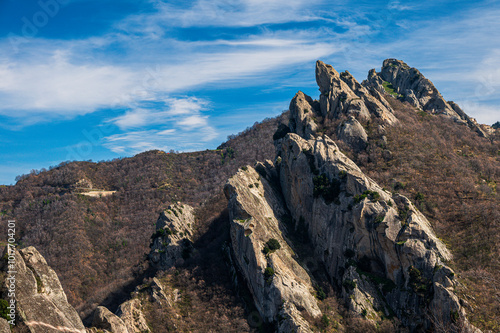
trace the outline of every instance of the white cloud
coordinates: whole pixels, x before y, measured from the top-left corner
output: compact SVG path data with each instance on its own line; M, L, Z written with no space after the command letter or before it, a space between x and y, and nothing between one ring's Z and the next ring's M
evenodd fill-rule
M186 118L178 122L178 125L183 126L187 129L192 129L202 127L207 125L207 117L205 116L194 115Z
M401 11L411 10L415 8L413 6L405 5L401 4L400 1L392 1L386 6L390 9Z
M210 124L208 116L203 114L209 104L206 100L189 97L183 98L168 98L161 102L155 102L155 107L133 109L118 117L108 120L116 124L124 132L103 138L104 146L116 153L129 153L134 154L146 150L156 149L167 150L174 149L189 150L202 149L203 145L215 138L219 134Z
M136 74L128 69L110 65L72 64L63 53L55 51L53 56L47 59L39 59L32 61L18 62L13 59L0 63L0 93L1 99L0 114L15 116L21 116L31 113L48 113L48 115L66 115L69 111L74 115L92 112L101 107L109 106L121 96L123 92L131 89Z
M164 130L157 130L157 129L138 131L132 131L105 137L102 144L107 148L116 153L135 154L147 150L157 149L167 151L171 150L192 151L203 149L207 143L219 136L217 132L212 126L205 126L181 131L172 129Z
M496 106L489 105L481 102L477 102L469 100L458 101L458 102L462 108L468 115L477 119L480 118L480 123L485 124L491 125L496 122L500 120L500 107Z
M226 27L250 27L265 24L274 24L292 22L301 22L321 19L309 9L326 1L318 0L237 0L233 1L221 0L197 0L188 8L184 7L185 3L180 3L184 6L180 8L178 3L171 4L166 1L156 1L157 13L153 14L132 16L127 20L118 24L120 28L127 31L139 30L149 35L159 36L163 34L163 27L173 26L180 27L205 27L209 26Z
M169 123L174 123L179 124L184 122L191 117L198 116L201 111L205 110L207 105L209 104L208 101L191 97L186 98L167 98L162 101L156 101L154 106L150 105L149 108L143 107L139 107L128 111L123 115L109 120L117 125L120 129L125 130L132 128L138 128L157 125L165 125ZM148 104L146 102L141 104Z
M127 65L123 60L121 65L110 65L114 59L103 61L95 51L96 42L58 42L56 50L50 50L50 46L40 42L33 46L35 49L27 48L26 54L36 54L36 49L40 48L40 56L36 58L0 55L0 114L17 117L31 116L30 120L41 120L49 121L54 117L64 116L68 118L106 108L129 107L131 110L117 121L117 125L124 128L141 126L152 119L152 115L141 106L147 101L165 101L169 106L169 113L155 113L160 119L176 113L181 114L186 113L193 108L191 101L185 99L168 101L167 96L172 93L186 92L194 87L216 82L225 82L232 85L237 82L241 85L259 84L265 80L273 80L272 73L284 69L288 66L317 59L335 51L335 47L326 43L317 43L318 36L312 33L300 34L294 39L289 32L280 35L275 33L249 37L244 39L227 41L219 40L201 43L176 41L176 49L165 59L157 57L158 63L145 63L138 65L134 54ZM88 55L88 60L72 53L75 49ZM158 55L159 51L151 48L147 53ZM107 38L103 37L97 45L102 45ZM140 45L133 44L134 48L140 49Z

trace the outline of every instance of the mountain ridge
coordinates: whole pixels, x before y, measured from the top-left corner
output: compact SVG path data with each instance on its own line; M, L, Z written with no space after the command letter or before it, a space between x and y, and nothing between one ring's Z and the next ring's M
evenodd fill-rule
M320 137L329 135L338 142L339 146L331 149L340 151L346 149L347 154L353 157L356 162L354 166L359 169L356 165L357 164L365 168L372 162L363 160L364 156L372 157L373 154L378 154L380 149L383 156L381 160L387 160L389 163L398 158L397 152L392 152L385 148L381 148L392 144L391 139L391 133L409 124L406 120L410 118L402 118L397 111L403 107L400 100L406 100L399 95L395 96L382 85L383 91L378 91L374 84L369 84L364 82L360 85L348 72L340 73L337 72L330 66L318 61L316 71L318 84L320 88L320 99L316 101L304 94L300 92L293 98L290 107L290 113L287 119L282 117L281 122L285 124L279 127L282 129L274 134L274 141L278 142L292 138L294 134L288 134L288 132L294 132L304 139L309 140L328 140ZM302 158L305 168L295 170L292 167L292 173L298 170L303 170L301 178L307 175L312 179L313 190L310 191L310 197L312 197L313 201L322 200L330 202L329 205L336 205L335 201L338 199L334 194L336 193L338 184L334 182L331 173L313 174L317 170L323 170L326 164L331 163L331 159L327 158L328 162L319 163L315 157L312 161L310 156L316 156L316 154L311 155L305 147L304 149L299 149L291 155L289 163L294 163L294 157L298 160ZM221 191L218 195L213 196L212 201L198 202L202 205L197 209L198 213L196 218L198 223L207 217L199 217L199 212L213 208L213 211L207 216L212 216L208 220L214 218L216 219L211 221L220 221L217 223L228 223L224 228L229 228L227 236L226 241L231 241L236 258L238 258L237 251L239 247L234 247L235 241L233 229L240 224L235 222L233 208L229 207L228 213L221 213L218 218L214 213L220 211L224 202ZM311 327L321 327L321 325L332 328L330 325L323 325L328 321L335 319L338 324L339 329L347 328L354 324L345 321L345 319L339 319L339 313L343 310L339 310L342 306L332 312L323 310L322 300L318 303L323 312L326 317L321 316L321 323L314 319L314 314L312 319L305 315L299 314L297 307L294 303L287 302L285 298L284 314L285 318L294 318L303 324L298 325L308 325ZM259 191L267 187L261 184L264 180L257 178L262 177L261 173L267 175L268 179L273 179L276 183L279 172L274 171L276 162L267 162L263 164L257 164L256 169L258 173L254 182L249 183L245 185L247 191L250 187L250 192L255 191ZM378 311L369 309L369 303L374 301L376 297L366 301L362 301L363 307L349 306L347 311L348 315L353 317L351 321L356 320L366 321L366 313L374 318L368 318L368 321L372 320L372 324L378 321L383 325L387 325L386 320L379 321L383 318L377 314ZM353 190L354 200L353 204L359 199L361 203L370 202L377 196L373 193L378 192L379 199L375 200L375 205L379 205L378 201L391 202L395 205L396 201L386 198L386 191L378 187L375 192L371 186L369 189L359 189ZM357 265L361 265L365 270L361 269L364 275L358 272L354 265L350 265L347 273L353 279L349 281L359 280L360 285L352 288L351 292L361 288L366 288L370 289L370 287L363 286L363 282L367 285L371 284L370 275L365 273L373 274L367 266L363 266L366 260L360 254ZM443 266L434 273L434 267L423 270L418 269L419 272L428 272L423 274L425 279L429 280L429 276L433 275L437 272L447 272L444 276L440 277L439 283L442 287L435 285L436 290L441 290L446 293L450 285L455 285L454 282L441 282L444 281L455 281L450 277L453 271L448 268L442 268L446 265L437 264ZM221 151L215 152L219 155L221 165L232 162L235 152L231 145L226 144L220 146ZM178 265L177 270L184 265L189 268L189 262L195 260L190 258L198 258L200 255L197 251L202 249L202 247L197 247L195 239L195 242L192 254L188 254L186 260L186 265L180 261L176 264L170 261L166 266ZM458 317L463 318L463 308L461 304L451 306L451 304L457 304L455 299L453 302L448 304L446 309L452 309L447 312L456 311ZM438 323L430 321L427 317L422 324L425 326L438 324L454 318L449 316L441 316ZM281 330L285 331L291 327L299 328L293 324L294 320L290 321L286 320L278 324L278 331L282 326ZM138 180L138 186L133 185L128 191L130 196L130 192L141 193L145 185ZM426 118L418 113L418 109L414 110L410 110L411 117L415 116L422 117L422 121L434 121L434 118ZM240 165L238 174L245 174L254 169L250 166ZM237 236L243 240L247 239L251 235L246 235L248 227L252 223L245 223L246 227L241 230L242 236ZM162 251L162 246L167 247L163 250L167 254L168 242L159 242L157 240L156 251ZM148 184L153 188L159 188L166 185L160 177L160 181ZM173 225L168 226L164 223L155 225L158 230L166 230L165 227L172 231ZM462 125L452 125L451 122L449 126L461 126L465 125L471 127L472 131L478 131L465 120L461 119ZM175 273L164 266L165 271L169 279L175 278ZM351 283L345 282L345 286L341 282L342 293L346 293L350 287ZM277 145L277 149L278 153L288 151L288 145L281 146ZM296 225L292 229L297 228L301 219L296 213L293 217ZM241 255L237 261L241 267L247 261ZM280 188L285 188L290 182L281 180L277 183L281 183ZM493 173L490 179L494 182L499 173L493 169ZM196 233L203 235L205 228L198 226ZM160 152L156 153L153 151L151 161L155 161L155 156L163 156ZM247 300L244 306L249 312L252 306ZM336 147L333 140L331 145L325 141L324 147ZM274 151L272 154L268 152L265 156L272 160L274 159ZM399 245L394 245L396 248L410 246L406 242ZM100 198L93 199L96 203L111 199ZM408 266L407 269L409 276L418 274L416 270L408 271ZM339 256L347 256L346 251L349 249L342 249ZM333 302L332 296L336 293L329 292L330 296L326 301ZM165 188L171 191L176 191L169 183ZM429 116L432 117L440 112L435 112L430 109ZM197 153L199 157L195 157L195 161L199 162L203 155ZM156 311L172 311L166 310L161 307L155 307ZM414 207L405 212L410 216L419 214L413 213L408 214L408 211L414 211ZM433 244L443 244L434 237ZM250 330L255 327L251 325L243 330ZM448 254L443 256L444 250L441 250L441 256L449 258ZM261 321L266 317L260 312L260 319ZM176 210L181 216L185 210L181 208L182 211ZM174 301L172 309L179 306ZM487 134L490 136L493 145L494 138L491 134ZM408 326L408 322L404 323L404 319L400 324ZM69 190L64 186L61 193ZM420 199L416 203L421 204L425 201ZM445 303L442 297L450 297L443 294L440 299ZM179 325L183 323L176 321L173 325ZM171 197L170 200L176 200L180 197ZM314 289L318 291L317 286L309 285ZM413 207L411 203L408 201L407 207ZM271 253L268 257L274 258L275 254ZM253 303L258 304L259 301L254 298ZM166 239L171 236L165 231ZM192 186L198 186L203 183L195 183ZM123 195L118 187L118 195ZM288 203L287 206L290 207L297 206ZM268 140L271 141L271 132L268 136ZM64 185L65 182L60 182L56 185ZM317 190L318 198L315 197L316 186ZM398 240L394 243L402 242L405 240ZM259 158L264 162L267 158ZM383 220L375 224L383 224ZM143 293L138 289L139 296ZM447 115L445 115L446 118L454 118ZM298 138L292 141L300 142ZM21 185L27 180L23 180L19 185ZM305 202L310 199L300 199ZM279 275L279 269L274 273ZM373 326L367 326L369 331ZM388 206L383 209L391 210ZM253 293L259 290L254 288ZM345 202L346 209L349 204ZM492 192L495 197L497 192ZM275 128L279 126L275 122ZM147 166L143 162L141 166ZM224 217L224 214L228 214L228 217ZM336 276L336 273L332 273L332 276ZM363 310L367 311L363 316ZM485 136L479 132L478 135ZM254 161L260 159L255 157ZM349 257L352 253L348 251ZM262 245L255 245L257 248ZM243 170L242 166L248 170ZM343 200L348 200L345 196ZM398 314L398 318L400 318L401 314ZM301 315L303 319L298 319ZM249 319L248 323L253 323ZM79 181L76 177L75 182ZM327 198L320 199L322 196ZM227 289L226 293L231 292ZM312 294L316 293L313 289ZM298 193L295 195L301 197ZM152 228L150 234L153 234ZM278 234L273 237L279 237ZM252 287L249 292L252 293ZM433 280L432 283L438 282ZM325 285L322 281L320 284ZM147 313L144 318L148 317ZM451 119L456 123L455 119ZM305 170L309 167L309 171ZM311 179L307 180L311 183ZM277 250L278 252L285 250ZM254 251L256 255L258 251ZM239 152L236 149L236 154ZM212 187L217 189L217 186ZM2 203L5 207L5 202ZM51 202L46 205L51 205ZM252 259L247 256L247 259ZM232 139L239 139L237 137ZM107 188L112 190L114 188ZM367 191L371 193L364 193ZM165 282L158 282L161 284ZM349 302L349 295L347 297ZM343 201L340 202L344 205ZM258 187L256 184L260 184ZM296 241L294 244L298 244ZM157 286L159 284L155 282ZM450 299L454 299L452 296ZM379 305L380 301L377 301ZM228 195L226 191L226 196ZM304 215L304 213L299 215ZM321 281L316 279L314 280Z

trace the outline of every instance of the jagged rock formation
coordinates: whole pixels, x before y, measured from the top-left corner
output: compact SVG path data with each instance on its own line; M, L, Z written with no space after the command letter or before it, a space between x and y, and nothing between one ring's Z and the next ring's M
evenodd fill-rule
M151 331L148 326L143 312L141 308L141 303L139 299L135 298L134 299L127 301L119 306L117 313L118 317L122 320L127 328L129 333L146 333Z
M231 240L237 264L244 276L251 292L260 315L267 321L279 321L278 332L310 332L309 326L299 312L303 310L313 317L317 317L321 314L313 294L314 290L307 272L295 261L293 252L284 237L285 225L284 220L287 214L286 208L280 193L272 182L277 176L273 172L272 163L268 162L257 166L259 173L251 167L245 167L229 180L224 190L229 202L229 211L231 222ZM277 240L281 247L273 251L265 250L266 244L272 239Z
M122 304L119 308L118 315L113 314L106 307L98 307L95 311L91 328L85 328L77 312L67 301L66 295L55 272L48 266L46 261L34 247L28 247L15 252L16 288L16 323L21 322L29 332L36 333L72 332L91 333L105 332L118 333L143 333L149 331L142 312L139 300L133 299ZM0 332L10 332L10 327L6 321L0 318ZM7 263L3 259L1 265L2 270L7 270Z
M362 150L366 147L367 139L367 134L361 123L366 123L375 118L380 119L389 126L398 122L389 104L378 90L360 85L349 72L339 73L331 66L317 60L316 67L316 79L321 94L318 102L300 91L296 95L292 100L289 107L290 113L289 127L291 131L305 138L310 139L314 137L322 121L341 119L341 124L338 131L338 139L344 141L356 151Z
M375 69L369 70L368 79L363 82L362 85L377 91L383 94L387 92L386 86L394 90L393 94L398 95L413 106L424 111L434 114L440 114L465 124L482 136L485 137L489 134L479 126L475 119L470 117L454 102L447 102L442 96L432 82L425 77L420 71L415 68L410 68L405 62L395 59L385 59L380 73L376 73Z
M118 333L129 333L127 327L121 318L111 312L105 307L99 306L94 313L93 321L92 326L100 330L104 330L105 332Z
M322 116L332 119L339 118L343 115L352 116L360 121L368 121L373 117L377 117L382 119L389 124L393 124L397 121L389 104L377 90L370 90L358 83L352 75L347 71L340 74L330 65L325 64L321 61L317 61L316 66L316 79L321 94L319 103Z
M153 242L151 246L151 251L149 255L150 262L157 268L163 270L167 269L171 267L191 250L192 246L192 237L195 218L193 214L194 209L191 206L178 203L168 207L160 216L156 224L156 232L153 236Z
M429 327L426 304L430 302L432 315L440 321L449 323L452 319L451 314L463 311L452 289L456 284L452 270L444 263L452 258L450 253L432 231L429 223L404 196L389 194L363 174L359 168L340 151L334 142L327 137L307 141L295 134L289 134L279 142L278 152L282 159L279 168L281 187L288 207L295 221L304 221L318 257L322 258L331 278L339 282L343 295L351 310L372 320L380 320L381 316L396 314L403 324L413 329ZM441 309L432 305L440 303Z
M455 323L461 319L466 331L477 332L465 319L465 312L454 290L457 285L453 270L446 264L452 257L446 247L436 236L427 220L406 197L388 192L364 175L354 162L345 156L331 139L322 133L317 118L344 119L337 129L337 136L356 150L362 150L367 142L367 136L361 123L377 117L389 125L398 122L383 95L385 85L378 73L370 72L370 83L358 84L347 71L339 75L331 66L317 61L316 78L321 92L320 101L315 101L301 92L297 93L291 102L288 128L280 127L274 137L277 155L276 162L257 163L256 168L246 167L230 179L225 189L231 221L231 239L236 262L247 282L259 312L267 320L275 320L285 314L290 327L299 326L306 331L309 329L303 318L286 309L293 308L306 310L310 314L317 314L314 300L307 291L311 288L310 278L297 262L285 240L287 233L297 231L300 226L305 226L314 249L314 256L325 265L331 282L337 289L350 310L374 324L386 318L396 316L402 325L413 331L428 330L436 323L458 332ZM427 98L422 89L413 87L411 98L434 110L455 104L443 104L432 90ZM261 251L270 238L276 238L284 247L267 256ZM269 266L276 274L266 282L265 271ZM404 80L395 75L391 82L404 86ZM281 272L286 272L291 281L286 282ZM430 89L428 80L420 83ZM285 223L291 214L292 223ZM278 306L281 298L283 306Z
M15 252L16 287L17 313L17 320L22 321L30 332L35 333L68 331L71 332L85 332L85 328L77 312L67 301L66 295L55 272L48 266L46 261L34 247L28 247ZM7 264L5 260L2 262L3 270L7 270Z

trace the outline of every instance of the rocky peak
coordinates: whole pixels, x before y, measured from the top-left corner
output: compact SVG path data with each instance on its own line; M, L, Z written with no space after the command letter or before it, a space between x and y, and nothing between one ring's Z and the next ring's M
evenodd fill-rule
M188 255L192 248L192 240L194 224L195 223L194 208L188 205L177 203L168 207L165 211L161 213L156 224L156 232L152 237L153 239L149 256L150 261L156 268L165 270L173 266L178 260L182 260L182 257Z
M355 117L359 121L364 122L368 121L373 117L377 117L382 118L392 125L396 120L389 105L382 95L378 93L374 94L364 87L347 71L340 74L330 65L328 65L318 60L316 64L316 80L318 84L321 95L319 101L321 113L325 118L333 119L340 118L344 115Z
M385 62L383 74L370 71L369 82L359 84L349 72L338 73L333 67L318 60L316 67L316 78L321 94L319 103L301 92L297 93L290 103L289 128L275 135L276 162L257 163L255 168L245 167L229 180L225 188L231 222L231 240L237 263L245 278L261 315L267 320L276 320L277 316L287 316L290 327L301 327L308 333L308 324L294 309L307 311L312 317L320 314L310 293L314 272L300 267L298 256L289 250L294 247L288 235L299 230L306 234L314 250L313 257L325 267L328 278L351 312L375 324L391 316L396 316L402 325L412 331L429 330L435 321L449 327L454 333L453 324L457 317L465 318L465 312L454 290L458 284L452 269L446 263L453 258L445 245L437 238L429 222L406 197L385 190L364 174L356 164L340 151L336 143L324 134L316 135L320 128L319 118L342 119L337 129L337 137L358 151L364 149L368 139L362 123L377 117L387 124L393 124L397 121L385 99L385 87L389 79L397 86L403 72L420 79L420 84L427 85L428 94L435 98L439 97L426 80L422 79L419 72L411 69L401 61L390 59ZM270 254L262 251L270 237L282 244L282 249ZM464 319L465 328L472 333L477 331ZM417 101L424 96L423 90L413 94ZM273 271L273 279L265 278L268 269ZM446 105L452 110L456 105L450 103ZM280 298L284 305L279 307Z
M417 68L412 68L402 61L395 59L385 59L380 72L378 73L373 69L368 72L368 79L363 82L364 86L378 91L381 93L388 93L410 103L414 107L432 114L438 114L452 119L460 123L467 125L484 138L488 134L479 126L475 120L463 112L458 105L452 102L447 102L430 80L428 80Z
M304 137L309 138L314 137L318 127L315 118L321 115L318 101L313 101L311 97L304 94L303 92L299 91L294 97L290 103L289 109L290 111L290 115L289 124L290 130Z

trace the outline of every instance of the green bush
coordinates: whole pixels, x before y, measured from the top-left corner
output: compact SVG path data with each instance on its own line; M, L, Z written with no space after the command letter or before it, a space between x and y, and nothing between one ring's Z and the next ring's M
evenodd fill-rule
M415 195L415 201L417 202L421 202L425 200L425 198L424 194L423 194L419 192Z
M0 299L0 318L5 318L3 319L9 320L10 318L8 317L9 311L8 307L8 303L6 300L2 299Z
M373 222L375 224L379 224L383 222L385 218L385 215L380 215L376 216Z
M323 327L323 328L327 328L330 324L330 320L326 314L322 314L324 315L321 318L321 323Z
M340 193L340 182L336 179L329 180L326 174L321 174L313 177L313 183L314 185L313 194L315 198L321 196L322 196L327 204L334 202L338 204L338 197Z
M343 285L347 291L350 291L354 290L357 286L356 282L351 280L345 280L343 283Z
M264 272L264 277L267 282L270 282L272 279L275 273L272 267L267 267Z
M266 243L267 247L272 251L273 251L277 250L281 248L279 241L273 238L270 238Z
M457 323L459 319L460 316L459 315L458 311L451 311L450 314L451 319L453 323Z
M316 289L316 296L319 300L324 301L322 300L326 299L326 294L323 289L323 288L318 286Z
M364 199L369 197L371 201L377 201L380 199L380 195L378 192L374 191L367 190L362 193L363 194L358 194L353 197L355 203L359 203L360 202Z

